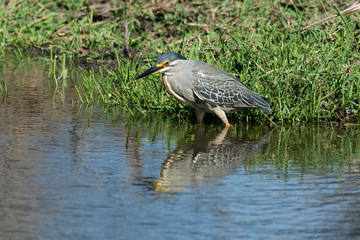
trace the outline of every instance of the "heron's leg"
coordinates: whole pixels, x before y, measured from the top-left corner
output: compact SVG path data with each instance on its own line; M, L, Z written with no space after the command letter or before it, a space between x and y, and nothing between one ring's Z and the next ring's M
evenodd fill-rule
M224 111L222 110L220 109L222 108L217 107L212 109L215 114L223 121L226 126L226 127L230 127L231 125L228 120Z
M205 112L200 110L196 109L196 113L197 121L199 126L202 125L203 117L204 119Z

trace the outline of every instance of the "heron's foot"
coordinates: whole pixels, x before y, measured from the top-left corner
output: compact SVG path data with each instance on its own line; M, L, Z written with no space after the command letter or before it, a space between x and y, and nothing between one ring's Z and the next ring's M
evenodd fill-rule
M222 120L226 127L227 128L231 127L232 126L229 122L224 111L219 107L216 107L211 110Z

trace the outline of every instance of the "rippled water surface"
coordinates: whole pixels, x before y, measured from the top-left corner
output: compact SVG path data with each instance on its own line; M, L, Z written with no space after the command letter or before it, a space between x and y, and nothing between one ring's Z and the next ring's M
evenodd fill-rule
M360 239L360 137L358 124L342 126L326 124L270 127L261 125L239 124L227 130L220 125L206 125L201 128L189 123L178 123L160 116L130 117L118 107L107 108L99 106L86 107L70 103L77 98L71 83L77 79L59 80L58 88L49 74L49 65L42 60L26 58L18 61L9 57L9 61L0 63L0 78L7 83L8 96L0 105L0 239Z

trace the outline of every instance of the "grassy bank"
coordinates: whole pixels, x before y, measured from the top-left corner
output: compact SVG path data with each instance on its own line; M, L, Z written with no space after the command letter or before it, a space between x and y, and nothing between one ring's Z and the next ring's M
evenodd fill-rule
M6 4L1 13L1 50L8 46L19 49L39 49L87 66L102 66L99 71L84 71L82 83L78 84L79 101L92 103L121 104L130 112L141 112L145 114L149 111L166 112L174 117L194 118L192 110L179 104L164 92L159 76L153 76L137 81L133 81L136 75L151 65L160 54L169 51L179 52L187 58L205 61L233 74L250 87L269 99L274 114L268 118L273 121L335 120L344 122L355 121L359 118L360 79L359 66L359 13L339 14L340 10L347 7L342 0L324 4L322 1L308 0L295 5L277 1L217 1L195 2L137 1L109 3L77 1L11 1ZM257 110L247 110L231 114L231 121L264 121L265 117ZM337 13L339 16L305 30L301 29L313 20L319 19Z

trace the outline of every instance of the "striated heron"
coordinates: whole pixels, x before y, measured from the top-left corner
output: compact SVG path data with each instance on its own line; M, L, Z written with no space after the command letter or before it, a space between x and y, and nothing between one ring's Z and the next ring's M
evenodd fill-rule
M158 57L154 65L147 70L135 78L138 79L145 77L153 73L159 72L163 73L163 82L166 90L174 99L182 103L195 109L198 123L201 125L205 112L214 112L225 124L227 128L231 126L226 116L226 113L235 111L246 108L257 108L271 115L271 109L266 99L246 86L234 76L218 68L203 62L192 60L187 60L179 54L170 52Z

